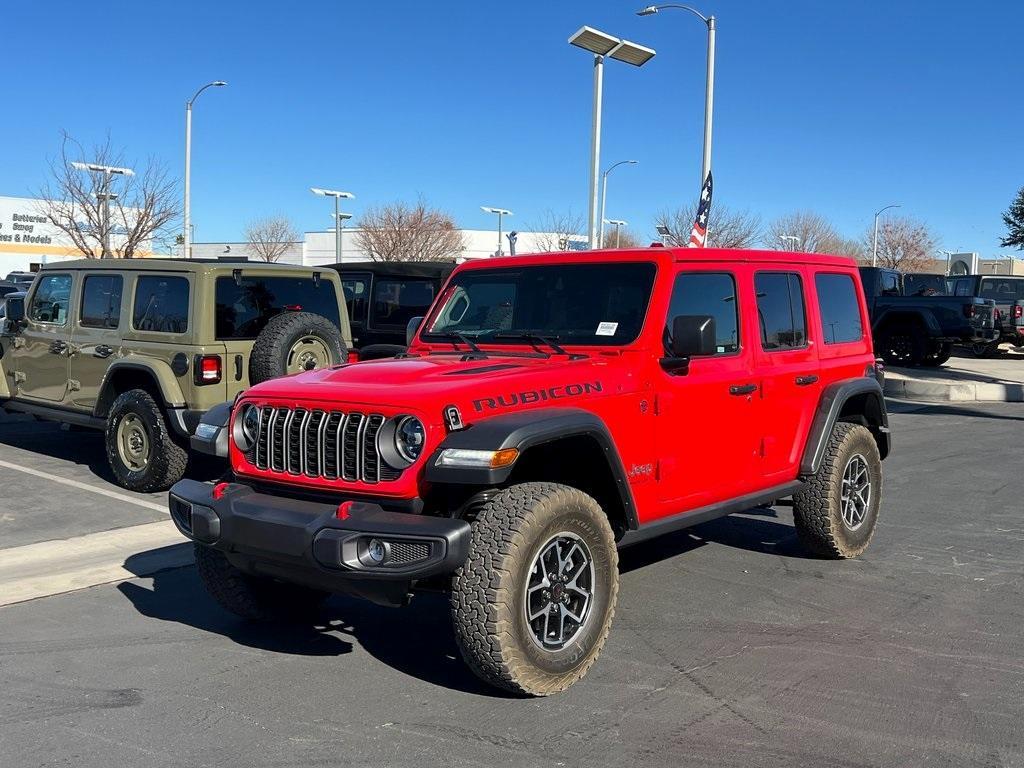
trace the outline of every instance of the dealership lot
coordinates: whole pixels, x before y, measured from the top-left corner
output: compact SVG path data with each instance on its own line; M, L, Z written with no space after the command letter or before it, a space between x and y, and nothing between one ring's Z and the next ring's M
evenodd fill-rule
M403 612L336 597L317 626L253 627L225 614L205 595L192 566L0 608L0 765L462 765L653 764L676 765L1024 765L1024 644L1019 631L1024 615L1024 526L1019 501L1023 405L1009 403L930 406L893 405L894 454L886 463L886 497L875 541L863 559L840 563L807 559L796 543L787 507L718 520L623 552L620 603L608 646L588 678L564 694L541 700L509 699L482 686L461 664L441 598L422 597ZM161 521L163 495L134 495L110 485L99 436L0 415L0 477L7 501L0 515L0 546L7 548ZM141 552L122 564L130 572L146 559Z

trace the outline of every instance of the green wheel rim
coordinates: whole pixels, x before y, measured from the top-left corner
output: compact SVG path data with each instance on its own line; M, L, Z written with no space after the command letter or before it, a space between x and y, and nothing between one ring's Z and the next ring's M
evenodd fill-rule
M299 339L289 350L286 363L286 374L293 374L327 367L332 364L332 358L330 350L323 340L316 336L308 335Z
M124 416L118 424L116 436L116 441L119 458L125 467L134 472L144 470L148 465L150 458L150 452L151 440L145 424L138 415L131 413Z

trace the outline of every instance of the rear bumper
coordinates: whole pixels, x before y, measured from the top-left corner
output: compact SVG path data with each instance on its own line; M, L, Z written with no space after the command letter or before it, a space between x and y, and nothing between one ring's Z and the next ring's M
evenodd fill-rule
M214 498L214 485L183 479L170 490L169 504L172 518L183 535L198 543L224 552L232 564L247 572L334 592L355 594L386 605L402 605L413 581L454 572L467 558L471 526L463 520L387 511L378 505L364 502L346 502L344 518L338 518L338 504L304 501L259 492L242 484L227 484ZM383 545L384 560L377 564L371 556L369 544L373 539Z

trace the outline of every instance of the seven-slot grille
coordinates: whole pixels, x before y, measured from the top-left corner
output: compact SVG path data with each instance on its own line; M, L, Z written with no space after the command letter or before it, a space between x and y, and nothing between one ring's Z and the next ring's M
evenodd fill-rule
M257 469L326 479L373 483L398 479L401 471L388 466L381 457L377 445L377 437L385 421L383 415L311 409L264 406L260 408L260 418L257 439L246 457Z

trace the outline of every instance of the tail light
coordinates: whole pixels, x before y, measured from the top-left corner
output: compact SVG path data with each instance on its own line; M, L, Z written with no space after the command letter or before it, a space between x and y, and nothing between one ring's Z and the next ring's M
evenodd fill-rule
M966 318L973 318L975 315L975 306L972 304L965 304L963 308L963 313Z
M220 382L222 377L222 363L220 355L201 355L197 357L194 369L195 383L199 385L215 384Z
M1015 320L1020 320L1024 314L1024 306L1019 304L1015 304L1013 308L1013 315Z
M359 362L359 354L358 350L350 349L347 354L347 362L352 363Z

